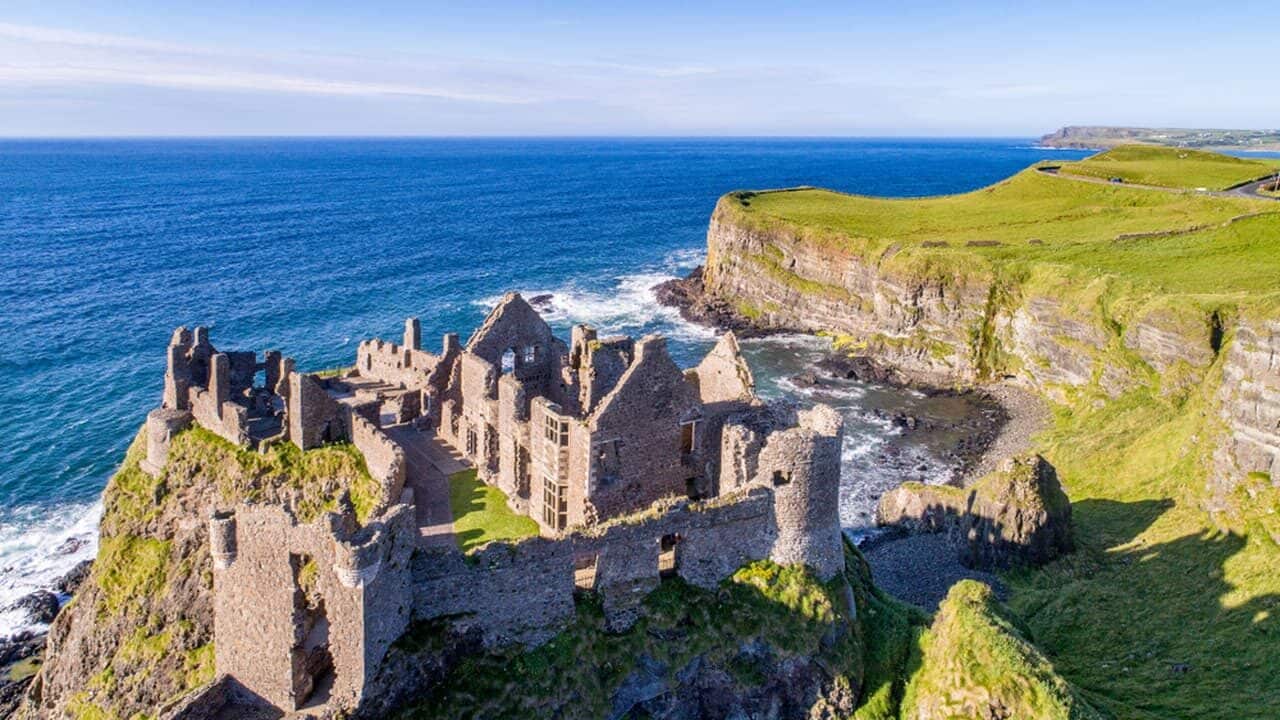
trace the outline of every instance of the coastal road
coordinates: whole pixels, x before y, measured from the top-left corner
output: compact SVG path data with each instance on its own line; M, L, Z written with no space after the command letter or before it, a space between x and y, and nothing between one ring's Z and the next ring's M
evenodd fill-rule
M1107 179L1073 175L1065 175L1059 172L1060 166L1051 166L1037 167L1039 173L1067 180L1166 192L1192 192L1198 194L1213 196L1273 200L1280 201L1280 197L1267 196L1260 193L1261 188L1265 185L1275 181L1276 176L1269 176L1265 178L1244 183L1222 191L1203 191L1133 183L1113 183Z

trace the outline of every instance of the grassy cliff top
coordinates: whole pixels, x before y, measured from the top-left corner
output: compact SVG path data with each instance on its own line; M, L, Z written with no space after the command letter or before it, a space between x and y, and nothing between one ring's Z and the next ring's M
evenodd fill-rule
M1280 160L1268 159L1247 159L1198 150L1140 145L1123 145L1079 161L1064 164L1059 171L1065 174L1102 179L1121 178L1124 182L1173 188L1222 190L1274 174L1280 166Z
M1280 260L1280 203L1268 200L1147 189L1054 176L1030 168L994 185L964 194L913 199L874 198L808 188L756 193L733 193L720 200L719 217L762 230L788 232L832 250L915 270L923 262L934 272L963 275L986 272L998 265L1017 264L1077 268L1092 277L1111 275L1167 291L1194 293L1273 293Z

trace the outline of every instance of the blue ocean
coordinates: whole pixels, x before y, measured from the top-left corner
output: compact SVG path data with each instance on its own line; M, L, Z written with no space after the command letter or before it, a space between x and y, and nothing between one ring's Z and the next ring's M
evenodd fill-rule
M589 139L237 139L233 140L3 141L0 150L0 464L0 636L16 629L3 606L94 553L99 494L148 411L160 400L165 346L174 326L208 324L214 344L225 348L280 349L308 370L351 364L359 340L374 336L398 339L405 316L419 316L429 350L445 331L469 332L504 290L553 295L548 319L560 330L585 321L611 332L665 332L679 361L692 364L714 336L655 303L650 287L701 263L707 222L718 196L733 189L810 185L873 195L920 196L966 191L990 184L1044 157L1075 158L1087 153L1033 148L1029 140ZM815 398L838 404L851 415L846 496L858 497L858 474L875 469L877 441L893 430L865 410L871 405L937 402L899 391L853 385ZM804 394L787 376L823 347L813 338L782 337L748 343L747 351L766 395ZM865 502L842 500L842 516L851 527L865 521ZM920 468L942 461L921 448Z

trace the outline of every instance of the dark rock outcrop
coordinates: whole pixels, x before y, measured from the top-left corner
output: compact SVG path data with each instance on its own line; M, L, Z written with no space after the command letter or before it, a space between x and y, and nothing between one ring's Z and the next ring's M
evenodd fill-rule
M70 570L56 583L55 588L58 592L67 595L74 595L87 577L88 577L92 567L93 560L84 560L76 565Z
M52 623L58 612L60 606L58 598L54 593L46 590L38 590L21 598L14 603L13 607L24 612L29 623L37 624L47 624Z
M700 265L684 278L669 280L652 287L658 304L678 309L685 320L733 331L740 337L749 337L765 334L761 327L738 312L730 304L719 297L705 292L703 278L704 268Z
M1038 454L1009 459L995 472L979 480L967 490L950 487L907 483L882 497L877 512L877 523L886 526L896 526L914 533L946 533L962 564L970 568L984 569L1043 564L1073 549L1070 503L1059 482L1054 468Z

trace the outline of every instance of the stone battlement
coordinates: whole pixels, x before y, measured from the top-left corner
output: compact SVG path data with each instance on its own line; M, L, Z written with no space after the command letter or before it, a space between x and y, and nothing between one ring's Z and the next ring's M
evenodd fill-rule
M162 473L171 436L193 422L243 446L261 448L286 440L305 450L338 441L352 442L381 486L380 500L362 528L350 515L333 514L302 524L285 507L244 504L220 509L207 520L214 571L216 666L220 681L206 696L284 710L354 711L381 693L377 672L390 647L415 621L444 621L460 629L477 628L488 646L541 643L558 632L573 615L575 593L598 593L610 627L624 628L634 621L640 600L666 577L678 577L695 586L713 588L745 563L763 559L810 566L824 580L840 572L844 561L837 509L843 427L840 416L825 406L806 410L761 402L733 334L725 334L700 364L684 371L673 362L661 336L599 338L593 327L577 326L566 346L518 294L508 294L463 347L454 335L445 335L439 355L421 350L419 323L408 320L403 344L372 340L360 343L353 368L335 377L301 373L280 353L218 352L203 329L176 331L170 345L163 406L148 416L146 471ZM453 538L448 473L467 465L507 496L509 509L537 521L539 536L521 541L489 543L467 558Z

